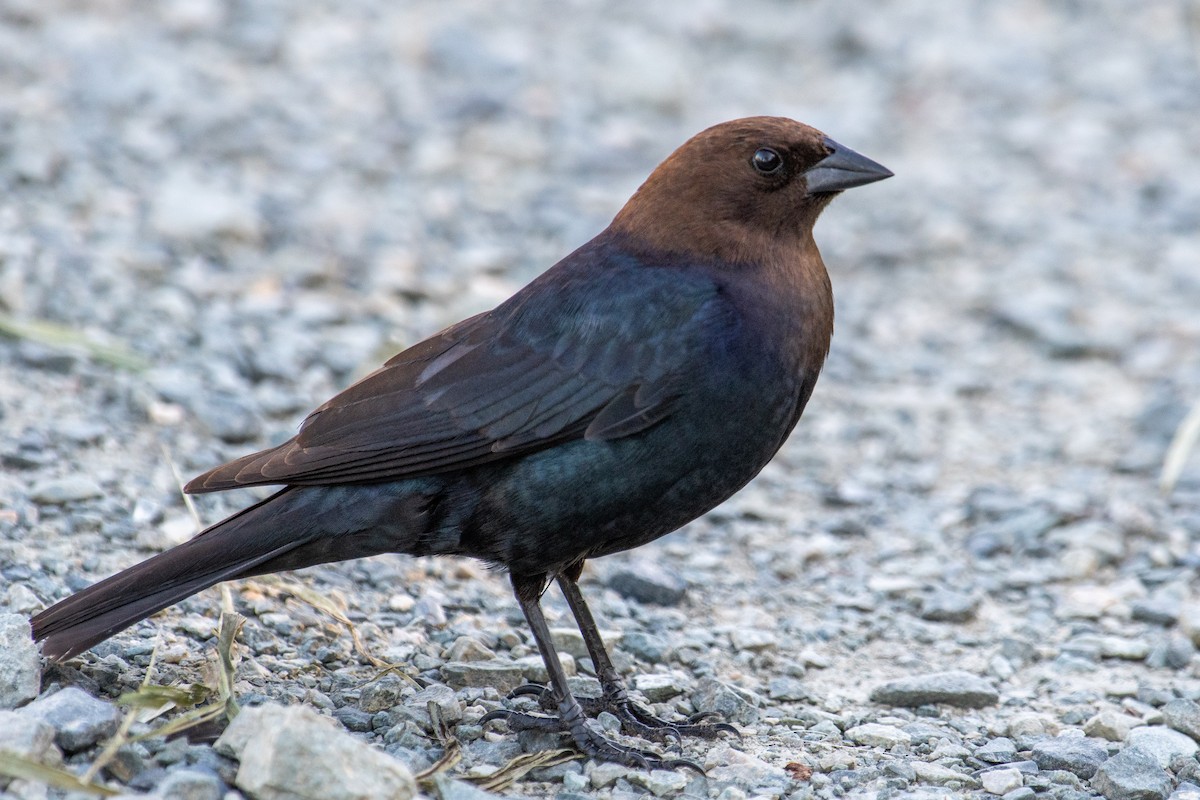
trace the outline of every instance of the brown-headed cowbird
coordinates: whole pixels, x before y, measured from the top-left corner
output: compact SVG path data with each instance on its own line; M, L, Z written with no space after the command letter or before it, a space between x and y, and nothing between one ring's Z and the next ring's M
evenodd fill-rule
M294 439L206 472L185 486L190 493L279 484L282 490L198 534L195 538L63 600L33 618L33 633L51 659L72 657L150 614L221 581L384 553L469 556L506 569L549 674L549 686L535 690L556 716L493 712L513 729L566 730L583 753L632 765L692 765L612 742L591 726L569 689L538 601L550 582L557 580L580 628L604 692L595 706L612 710L630 732L659 739L687 734L711 736L729 725L659 720L627 698L577 583L584 560L636 547L676 529L727 499L767 465L800 417L828 352L834 316L830 282L812 234L819 214L839 191L887 178L891 172L807 126L784 118L754 117L720 124L694 136L658 166L605 230L493 310L466 319L400 353L308 416Z

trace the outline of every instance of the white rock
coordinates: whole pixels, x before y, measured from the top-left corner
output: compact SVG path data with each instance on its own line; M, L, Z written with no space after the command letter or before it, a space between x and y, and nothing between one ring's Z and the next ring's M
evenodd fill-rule
M30 626L25 617L17 614L1 614L0 619L0 708L14 708L36 697L41 688L41 674L38 649L32 639Z
M844 734L845 738L857 744L868 746L878 746L888 748L898 745L911 743L911 736L903 730L892 726L875 723L866 723L847 729Z
M1003 795L1023 785L1023 778L1021 772L1014 768L1003 768L984 772L978 777L983 789L991 794Z
M405 765L348 734L334 722L303 706L287 707L270 704L243 710L216 743L218 751L234 755L241 763L235 780L237 787L256 800L406 800L416 796L415 780Z

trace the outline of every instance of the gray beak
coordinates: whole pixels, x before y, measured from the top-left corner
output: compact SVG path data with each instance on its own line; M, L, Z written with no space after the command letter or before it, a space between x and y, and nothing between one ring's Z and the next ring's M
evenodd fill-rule
M822 142L833 152L804 173L809 193L819 193L836 192L882 180L893 176L892 172L878 163L826 137Z

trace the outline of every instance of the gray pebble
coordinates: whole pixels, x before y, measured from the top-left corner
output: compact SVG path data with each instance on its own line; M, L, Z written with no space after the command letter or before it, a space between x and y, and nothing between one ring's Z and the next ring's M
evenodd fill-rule
M165 800L220 800L225 796L227 788L216 774L205 770L193 769L178 769L168 772L166 777L155 789L155 794Z
M334 711L333 717L349 730L357 732L369 732L373 730L373 714L351 706L344 706Z
M639 602L667 606L679 605L686 594L687 584L674 570L662 563L640 558L631 558L627 563L612 571L607 578L607 585L623 597Z
M919 615L922 619L943 622L966 622L974 618L978 610L980 601L978 596L971 594L946 590L936 590L922 599Z
M236 778L238 788L257 800L405 800L416 796L416 785L411 773L402 763L359 740L307 707L268 704L243 710L228 727L218 743L238 757L240 764Z
M1186 734L1161 726L1142 726L1130 731L1126 739L1126 744L1131 747L1136 747L1155 756L1163 767L1169 767L1174 759L1179 756L1193 756L1200 749L1200 745Z
M1000 768L985 771L979 775L980 784L985 791L997 795L1005 795L1023 786L1024 777L1019 770L1012 768Z
M1043 739L1032 748L1032 757L1041 770L1065 770L1085 779L1090 779L1108 756L1106 748L1093 740L1077 735L1066 734L1055 737Z
M847 729L844 733L846 739L856 744L889 748L911 742L911 736L902 730L893 726L876 723L868 723Z
M1182 669L1187 667L1196 653L1196 646L1188 637L1181 634L1172 634L1161 639L1154 645L1145 659L1148 667L1159 668Z
M1143 621L1169 628L1178 621L1180 614L1180 598L1163 595L1155 595L1150 597L1133 600L1130 604L1131 615L1134 620Z
M1187 735L1196 741L1200 742L1200 704L1193 700L1185 699L1176 699L1161 707L1164 723L1172 729Z
M437 793L440 800L493 800L498 796L466 781L453 778L442 772L437 772L433 777L433 781L437 788Z
M1130 732L1136 727L1144 724L1143 720L1131 715L1115 711L1102 711L1087 720L1083 728L1085 735L1111 741L1125 741Z
M663 662L669 649L668 641L662 637L642 631L633 630L626 633L621 637L620 648L646 663L651 665L658 664Z
M941 703L967 708L980 708L999 702L999 694L989 682L973 674L961 671L933 673L892 681L877 687L871 692L870 699L874 702L893 706L912 707Z
M974 754L976 758L991 764L1007 764L1015 760L1017 756L1017 750L1012 740L1006 737L998 737L990 740L976 750Z
M35 502L48 505L63 505L103 496L104 492L97 482L81 474L75 474L67 477L43 480L34 484L30 491L30 496Z
M453 724L463 719L463 706L452 688L445 685L433 684L405 699L403 709L404 713L427 729L432 729L433 720L430 715L430 705L434 706L443 721L449 724Z
M787 676L779 676L771 679L768 685L768 695L774 700L786 702L803 702L812 700L812 695L801 680Z
M33 642L29 622L23 615L4 613L0 615L0 709L8 709L17 707L36 697L41 690L41 670L38 646Z
M55 741L65 752L72 753L82 750L115 733L121 718L120 711L113 705L90 695L78 688L68 687L45 697L39 698L22 709L22 713L46 722L55 729Z
M194 412L211 434L228 443L237 444L248 442L258 439L262 434L263 428L262 423L255 409L242 398L234 394L216 393L194 401L191 405Z
M1090 784L1108 800L1164 800L1170 794L1173 784L1171 776L1159 763L1155 756L1135 747L1127 747L1101 764Z
M386 710L400 703L403 691L411 686L411 683L395 675L384 675L362 687L359 697L358 705L364 712L373 713Z
M645 697L651 703L665 702L684 693L688 687L673 673L665 674L640 674L633 676L633 687Z
M509 692L524 683L524 672L520 664L512 661L498 659L493 661L483 662L450 662L440 665L440 672L443 680L451 687L458 689L470 687L492 687L502 694Z
M0 753L9 753L25 759L42 763L52 763L59 757L54 745L55 729L48 722L23 713L9 710L0 710Z
M692 702L697 712L714 712L720 714L724 720L748 725L754 723L759 717L759 712L748 696L713 678L704 678L698 684L692 695Z
M1035 791L1031 788L1027 787L1022 787L1013 790L1003 795L1003 800L1032 800L1037 796Z

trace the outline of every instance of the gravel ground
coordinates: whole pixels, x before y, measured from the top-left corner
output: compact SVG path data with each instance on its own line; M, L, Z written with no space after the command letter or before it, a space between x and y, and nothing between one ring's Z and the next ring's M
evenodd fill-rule
M533 771L503 791L560 798L713 797L1200 798L1200 588L1200 455L1194 454L1171 497L1156 488L1165 447L1200 390L1200 13L1195 1L854 2L538 3L231 0L4 0L0 15L0 312L133 350L145 369L122 369L100 351L48 344L43 336L0 340L0 612L0 692L1 749L82 772L120 724L115 697L140 685L157 641L156 684L209 682L221 593L210 589L44 676L24 643L23 618L51 601L194 533L175 479L287 437L305 412L400 346L498 301L603 227L656 162L698 129L738 115L783 114L810 123L895 170L896 178L839 199L817 228L839 303L833 353L804 419L776 461L737 498L682 531L632 553L593 562L583 581L621 666L646 701L665 714L719 709L743 731L742 740L683 744L708 777L573 762ZM285 587L252 581L232 586L232 605L245 617L234 691L247 712L219 746L153 738L123 747L99 779L164 798L282 797L272 780L311 775L320 798L369 780L359 797L404 796L416 773L441 756L428 703L464 744L454 778L481 777L538 742L476 725L506 687L538 674L536 652L503 579L471 563L386 557L286 577L343 603L367 650L421 679L423 690L371 666L342 626ZM248 494L199 499L206 522L248 502ZM0 798L63 797L63 791L15 779ZM422 792L469 799L470 786L443 777ZM588 683L577 637L562 633L569 666ZM554 595L545 604L553 626L571 627L566 606Z

